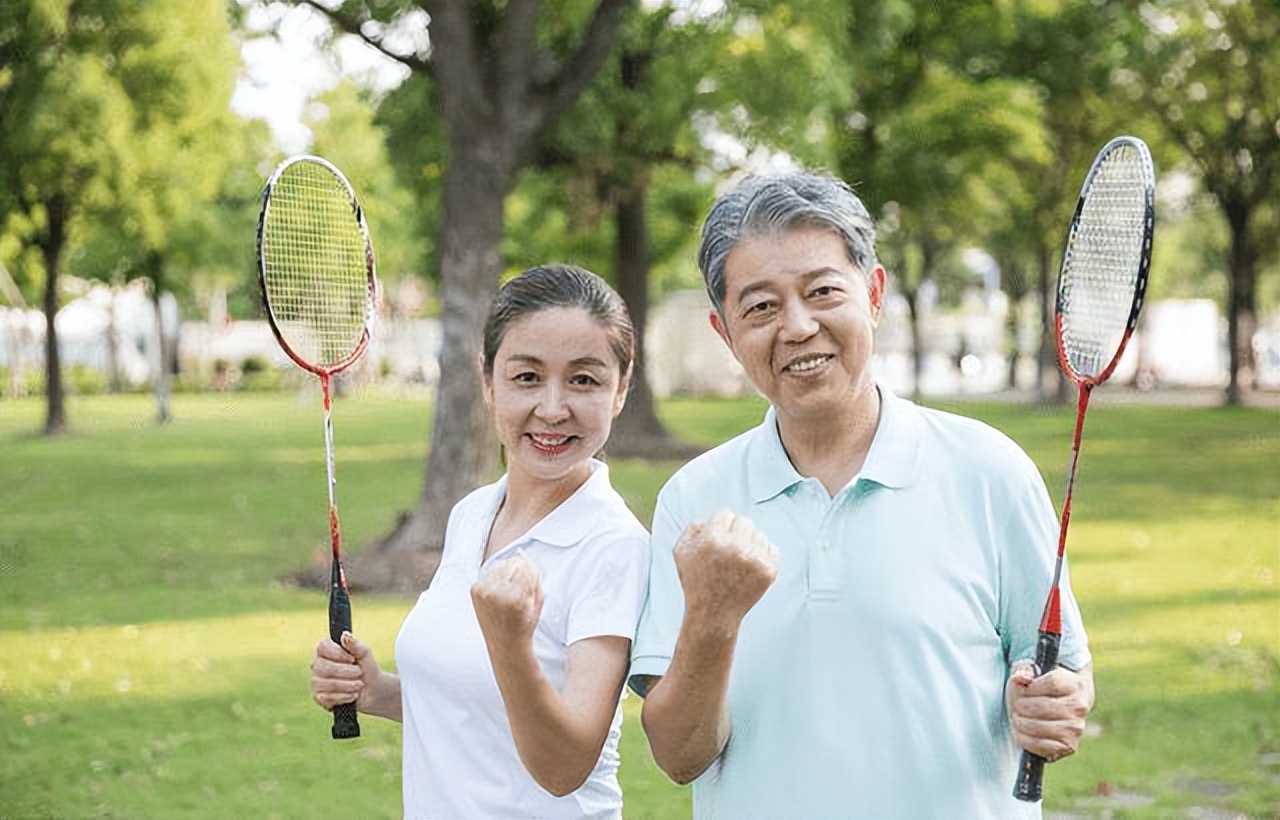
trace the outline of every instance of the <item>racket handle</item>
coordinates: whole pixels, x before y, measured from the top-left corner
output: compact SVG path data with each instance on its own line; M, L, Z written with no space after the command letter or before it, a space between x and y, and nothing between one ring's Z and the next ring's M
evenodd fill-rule
M1026 802L1037 802L1041 800L1042 794L1042 783L1044 767L1046 760L1039 755L1023 750L1019 765L1018 776L1013 794L1018 800Z
M340 562L334 559L331 570L331 583L329 603L329 620L330 636L333 641L340 644L343 633L351 631L352 620L350 598L343 582ZM360 737L360 729L357 717L356 703L337 704L333 709L333 719L332 734L334 740Z
M337 704L333 709L333 718L332 735L333 739L341 739L356 738L360 736L360 728L357 718L356 702Z
M1013 794L1018 800L1026 802L1036 802L1041 800L1043 775L1046 759L1036 754L1023 750ZM1060 633L1048 633L1042 631L1038 637L1036 659L1037 677L1053 669L1057 664L1061 638Z

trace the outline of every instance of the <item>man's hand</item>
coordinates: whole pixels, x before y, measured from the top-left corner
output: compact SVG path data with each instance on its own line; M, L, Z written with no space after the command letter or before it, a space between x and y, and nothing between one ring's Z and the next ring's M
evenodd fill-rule
M1034 677L1035 667L1031 661L1019 661L1012 669L1006 688L1006 704L1014 739L1018 746L1053 762L1076 752L1085 727L1086 718L1094 704L1094 687L1091 667L1087 666L1076 672L1060 666L1039 677Z
M544 599L537 572L522 552L503 561L492 565L482 572L471 590L471 596L481 631L491 647L529 647L541 613Z
M746 518L722 509L704 523L688 525L673 549L673 556L686 600L686 619L692 616L711 619L723 617L735 628L750 608L756 604L776 578L778 557L776 547Z

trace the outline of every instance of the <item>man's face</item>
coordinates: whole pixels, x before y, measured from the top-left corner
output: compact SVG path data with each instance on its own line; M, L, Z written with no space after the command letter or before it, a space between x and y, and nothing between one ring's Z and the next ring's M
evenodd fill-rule
M866 275L848 259L843 242L835 233L819 228L796 228L775 237L750 240L735 247L726 259L724 319L712 312L711 323L730 348L755 386L771 401L781 416L820 421L847 408L852 400L873 384L867 367L872 353L873 332L880 310L884 287L884 270L879 266Z

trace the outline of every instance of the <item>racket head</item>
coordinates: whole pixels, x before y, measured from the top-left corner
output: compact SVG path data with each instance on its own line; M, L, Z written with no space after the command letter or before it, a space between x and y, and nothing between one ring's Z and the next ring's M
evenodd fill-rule
M1155 176L1151 154L1143 141L1133 136L1118 136L1107 143L1097 155L1085 179L1066 240L1057 286L1055 325L1060 366L1072 381L1090 388L1105 381L1115 369L1134 330L1143 302L1149 271L1155 216L1154 202Z
M257 239L259 281L270 326L283 350L298 365L323 377L337 373L359 358L368 344L374 311L376 286L374 254L362 209L348 180L335 165L319 157L303 154L286 159L274 171L264 187Z

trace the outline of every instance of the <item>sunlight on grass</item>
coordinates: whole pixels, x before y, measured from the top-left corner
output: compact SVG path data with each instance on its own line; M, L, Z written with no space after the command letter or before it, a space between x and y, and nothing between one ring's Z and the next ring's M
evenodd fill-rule
M0 817L295 818L400 817L400 727L382 720L362 720L362 738L338 743L328 737L329 718L310 700L308 664L327 624L323 591L292 589L281 579L327 552L321 413L314 390L288 394L175 395L175 423L157 428L150 396L75 398L68 405L72 434L53 441L37 436L43 404L29 399L0 404ZM1090 417L1069 542L1071 576L1090 634L1100 698L1080 754L1050 768L1046 810L1080 818L1275 817L1280 803L1280 434L1275 411L1104 406ZM430 414L428 403L356 393L337 402L335 413L344 549L352 554L389 529L420 491ZM1016 439L1038 464L1056 503L1060 500L1074 414L1070 411L978 403L947 408L984 419ZM689 817L689 794L656 770L639 724L639 699L626 699L621 774L629 819ZM689 441L714 445L760 421L762 401L680 400L661 405L662 418ZM389 668L396 633L413 600L357 594L354 603L355 628ZM679 465L622 459L611 462L613 483L642 521L650 519L657 490ZM1094 803L1106 788L1143 793L1152 804L1119 810ZM1185 784L1204 781L1217 791L1208 795Z
M0 696L22 700L67 699L94 699L115 695L130 698L182 698L243 691L262 661L293 658L304 678L316 642L325 636L327 617L323 608L312 612L266 613L186 621L165 621L114 626L0 632ZM357 602L357 626L378 655L390 659L393 639L408 608L404 602Z

